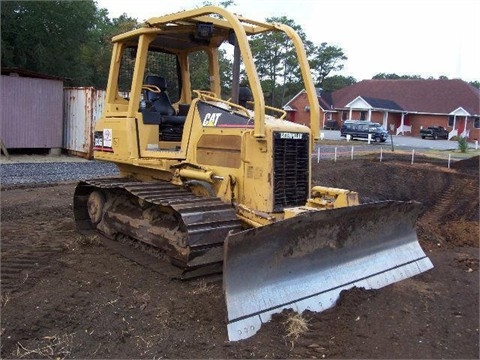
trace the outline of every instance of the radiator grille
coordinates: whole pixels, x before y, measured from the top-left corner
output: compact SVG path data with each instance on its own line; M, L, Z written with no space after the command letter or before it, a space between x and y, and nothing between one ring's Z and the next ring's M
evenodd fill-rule
M274 164L274 211L282 211L284 207L289 207L305 205L309 190L309 136L305 133L294 133L274 132L273 136Z

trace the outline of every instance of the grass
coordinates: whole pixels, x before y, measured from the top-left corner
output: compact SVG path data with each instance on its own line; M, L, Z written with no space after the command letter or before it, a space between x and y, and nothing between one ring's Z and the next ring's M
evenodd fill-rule
M214 284L208 284L204 279L200 279L195 285L195 287L193 290L189 291L190 294L195 295L212 294L214 290L215 286Z
M474 148L470 147L464 153L459 149L451 149L445 150L439 149L415 148L415 154L434 158L447 159L450 154L453 160L461 160L480 155L480 149L475 150ZM344 140L324 140L317 143L321 146L338 146L347 145L356 147L357 146L366 145L366 143L361 141L347 142ZM383 150L384 154L394 153L395 154L411 154L412 150L394 148L394 152L392 152L390 146L384 145ZM368 156L368 155L380 153L380 149L373 146L371 150L365 150L354 154L355 157Z
M10 296L9 293L3 293L1 296L1 308L5 307L10 300Z
M293 349L294 343L298 338L309 330L308 326L308 322L301 314L295 313L290 313L284 323L287 332L286 337L290 339L291 345Z
M469 145L466 139L461 137L459 137L458 139L457 137L458 149L459 149L461 153L466 153L468 151Z
M43 337L42 339L44 343L40 346L38 348L30 349L24 346L18 341L17 346L16 356L19 358L29 357L30 358L36 358L40 357L45 358L59 360L67 358L71 354L71 350L73 346L73 338L74 334L66 334L58 336L56 335Z
M465 152L458 149L452 150L448 150L426 149L418 149L418 153L421 153L422 155L429 156L437 158L448 158L449 153L456 159L465 159L480 155L480 149L477 150L470 148Z
M459 142L457 149L442 150L438 149L427 149L421 148L415 149L416 153L428 156L432 155L434 157L448 157L449 153L455 156L455 158L464 159L480 155L480 148L476 150L470 144L465 141L465 144L460 145ZM317 145L324 146L343 146L347 145L356 147L357 146L363 146L368 143L364 141L352 141L348 142L344 139L338 140L326 140L319 140ZM390 142L388 141L383 144L385 153L390 151ZM409 153L409 150L403 150L397 149L395 143L394 148L396 153ZM373 148L371 153L375 153L379 151L377 148ZM361 153L367 153L366 151Z
M348 142L344 139L340 139L342 140L319 140L317 143L318 145L323 146L333 145L340 146L344 145L343 146L347 145L352 146L360 146L368 144L366 143L368 142L358 141L350 141Z
M81 235L77 238L78 242L81 246L99 246L103 243L101 243L101 239L98 235L94 234L90 234L88 235Z

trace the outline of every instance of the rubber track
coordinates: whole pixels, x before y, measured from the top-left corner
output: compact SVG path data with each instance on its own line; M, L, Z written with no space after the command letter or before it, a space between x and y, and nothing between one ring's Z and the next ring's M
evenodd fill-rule
M190 249L189 260L186 264L170 257L171 262L187 271L195 270L201 274L203 272L198 268L205 268L204 273L217 272L223 261L223 242L230 231L240 231L242 224L231 205L223 202L218 198L198 196L183 188L167 182L157 181L144 182L128 178L109 178L105 179L93 179L80 182L75 192L74 205L75 218L77 223L77 228L83 233L91 233L93 229L88 214L86 205L89 194L96 189L115 190L123 189L140 199L158 206L171 208L179 214L184 224L188 237L188 244L186 244ZM208 271L209 266L217 270Z

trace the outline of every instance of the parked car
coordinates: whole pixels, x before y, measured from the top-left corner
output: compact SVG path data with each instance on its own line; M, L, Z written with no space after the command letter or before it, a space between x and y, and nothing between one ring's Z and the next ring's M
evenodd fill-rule
M440 126L430 126L429 128L423 129L420 130L420 134L422 139L425 139L426 137L430 137L435 140L439 138L449 139L448 138L449 133L448 132L444 127Z
M324 129L335 130L339 130L339 128L338 124L336 120L327 120L325 123Z
M342 138L349 135L352 140L356 138L363 138L368 139L369 134L371 135L371 139L376 142L385 142L388 138L388 132L378 123L374 123L369 121L351 120L345 121L340 130Z

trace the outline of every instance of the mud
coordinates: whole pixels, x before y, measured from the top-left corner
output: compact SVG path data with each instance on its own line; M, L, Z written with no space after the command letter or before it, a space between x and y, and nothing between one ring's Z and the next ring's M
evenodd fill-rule
M425 206L416 226L420 242L434 264L434 269L420 275L375 291L355 288L344 292L335 307L321 313L305 313L298 319L289 310L277 315L252 338L237 342L227 342L226 315L221 283L217 280L172 281L167 275L170 265L161 263L155 271L140 266L102 245L98 238L81 236L75 229L72 212L73 183L56 184L52 186L28 186L3 188L1 195L1 358L364 358L479 358L479 285L478 268L479 216L478 157L453 164L450 169L426 158L410 165L409 158L398 156L383 162L370 158L313 164L313 184L347 188L358 191L362 202L390 199L421 201ZM291 325L294 321L303 326L292 330Z

